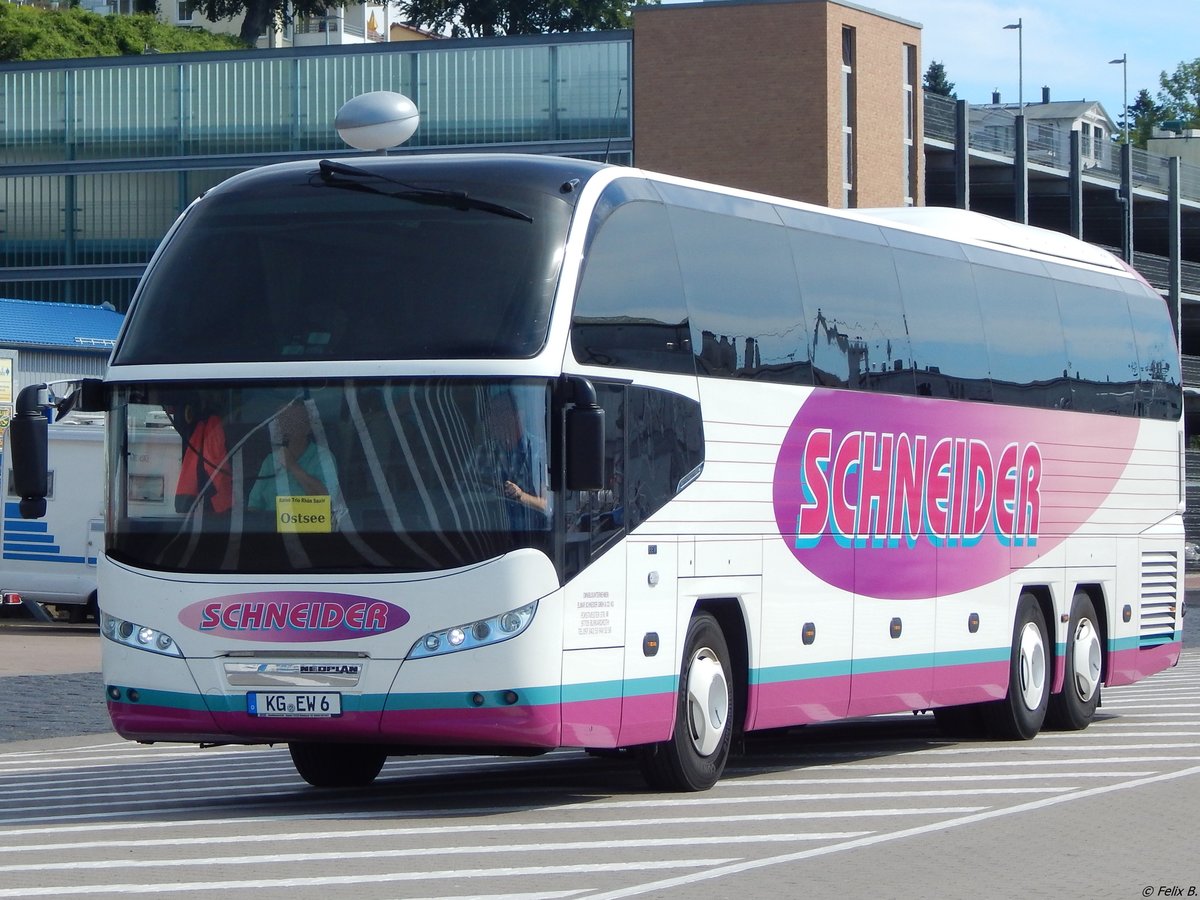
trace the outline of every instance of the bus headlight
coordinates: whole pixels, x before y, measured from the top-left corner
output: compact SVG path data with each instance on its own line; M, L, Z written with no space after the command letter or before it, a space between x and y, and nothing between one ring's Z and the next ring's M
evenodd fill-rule
M101 611L100 632L104 637L124 646L168 656L183 658L182 652L171 636L155 629L115 617Z
M426 658L485 646L512 639L527 629L535 614L538 605L536 601L518 609L509 611L493 617L451 627L425 635L413 645L408 654L407 659Z

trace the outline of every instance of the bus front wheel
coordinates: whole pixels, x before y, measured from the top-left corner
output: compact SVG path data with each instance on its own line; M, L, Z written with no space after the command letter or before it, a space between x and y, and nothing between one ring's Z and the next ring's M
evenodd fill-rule
M643 773L651 788L669 791L700 791L710 789L721 776L730 751L733 729L733 704L732 677L727 644L721 628L711 615L704 613L691 619L686 637L676 705L674 733L670 739L644 748L641 761Z
M994 738L1006 740L1031 740L1040 731L1047 712L1050 684L1050 672L1047 627L1040 607L1035 597L1029 593L1023 593L1018 601L1010 660L1009 682L1007 696L1002 700L987 704L984 711L989 731Z
M332 788L364 786L373 782L381 770L387 758L385 749L369 745L327 743L290 742L289 747L290 755L297 771L304 780L315 787Z
M1083 730L1092 721L1099 701L1102 664L1102 649L1094 603L1087 593L1078 590L1073 597L1070 614L1065 659L1065 677L1062 692L1051 697L1046 722L1047 726L1060 730Z

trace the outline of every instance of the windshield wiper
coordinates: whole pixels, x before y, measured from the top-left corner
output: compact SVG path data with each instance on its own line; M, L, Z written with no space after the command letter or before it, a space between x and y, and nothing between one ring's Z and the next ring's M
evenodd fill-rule
M415 186L379 173L343 163L324 159L319 161L320 176L325 183L331 186L363 191L396 198L450 207L464 211L478 210L533 223L533 218L525 213L507 206L472 197L463 191ZM402 187L403 191L390 191L358 181L365 178L381 180Z

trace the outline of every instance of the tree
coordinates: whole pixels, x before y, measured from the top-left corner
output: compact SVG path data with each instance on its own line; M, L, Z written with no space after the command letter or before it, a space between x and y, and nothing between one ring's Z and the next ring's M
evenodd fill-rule
M1163 106L1154 102L1148 90L1143 88L1138 93L1134 101L1128 108L1127 112L1131 143L1144 149L1148 140L1152 135L1152 130L1166 118ZM1126 124L1124 120L1118 124L1123 128Z
M396 5L402 16L414 25L458 37L476 37L615 29L628 27L630 23L630 10L633 0L396 0Z
M1164 118L1183 120L1188 127L1200 127L1200 57L1190 62L1181 62L1170 77L1164 70L1159 79L1161 88L1158 97L1163 109Z
M15 61L132 55L140 54L151 48L160 53L242 49L243 45L232 35L215 35L195 30L178 28L159 22L154 16L145 14L101 16L80 8L48 9L0 2L0 61Z
M194 8L211 21L234 18L239 15L244 15L239 37L246 45L253 46L257 40L276 21L286 23L296 18L322 18L329 7L344 7L349 0L196 0Z
M957 99L955 92L954 94L955 83L948 81L944 66L940 61L933 60L924 74L923 85L925 90L932 93Z

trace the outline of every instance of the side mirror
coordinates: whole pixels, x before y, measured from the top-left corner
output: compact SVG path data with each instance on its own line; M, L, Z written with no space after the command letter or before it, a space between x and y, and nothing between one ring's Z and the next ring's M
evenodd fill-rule
M603 409L593 404L589 406L577 406L566 413L566 487L570 490L592 491L604 489L604 450L605 418Z
M57 409L56 421L61 419L73 411L96 413L101 413L107 410L104 383L101 379L91 378L85 378L71 382L72 388L64 397L55 404Z
M18 395L15 412L9 423L8 449L12 456L13 485L15 493L20 499L19 507L22 518L35 519L44 517L46 513L46 496L48 492L48 421L40 401L47 385L37 384L24 387Z

